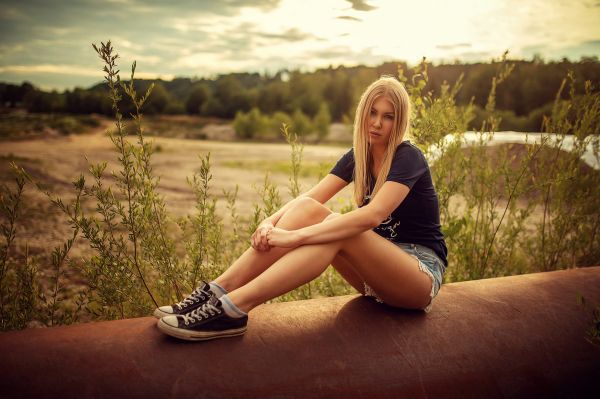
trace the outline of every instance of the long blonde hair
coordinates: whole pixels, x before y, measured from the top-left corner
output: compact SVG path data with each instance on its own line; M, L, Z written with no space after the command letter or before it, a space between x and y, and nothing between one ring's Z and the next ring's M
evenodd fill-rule
M370 112L375 100L383 96L390 101L394 109L394 121L387 148L373 191L370 195L374 196L386 181L396 149L402 142L409 129L409 122L411 109L409 96L401 82L391 76L382 76L371 84L363 93L358 104L354 120L353 141L355 166L354 171L354 199L357 205L362 205L370 184L370 172L371 154L369 150L368 128Z

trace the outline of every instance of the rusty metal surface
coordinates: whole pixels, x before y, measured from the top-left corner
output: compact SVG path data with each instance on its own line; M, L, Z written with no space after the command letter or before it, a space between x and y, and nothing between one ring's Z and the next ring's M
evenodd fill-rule
M0 334L0 398L165 398L169 397L192 398L373 398L394 397L420 398L581 397L587 392L597 394L600 377L600 349L585 340L585 329L591 315L582 311L576 300L577 293L584 295L589 303L600 303L600 267L596 267L448 284L443 286L430 313L392 309L355 295L259 306L251 313L247 332L244 336L196 343L179 341L161 334L151 317L46 329L36 329Z

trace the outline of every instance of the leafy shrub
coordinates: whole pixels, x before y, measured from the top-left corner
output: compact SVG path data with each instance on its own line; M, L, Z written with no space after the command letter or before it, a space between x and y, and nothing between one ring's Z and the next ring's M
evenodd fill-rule
M313 129L312 122L310 118L299 109L296 109L292 115L292 126L294 130L299 136L303 137L308 135L312 133Z
M278 111L273 114L270 119L270 125L269 129L272 137L282 138L281 131L281 127L284 125L290 126L292 123L292 119L287 113Z
M479 141L464 151L465 144L462 134L473 118L473 107L457 107L454 100L460 88L461 78L452 86L444 82L438 97L424 91L427 81L427 66L425 62L415 68L410 82L400 72L400 78L406 83L414 105L412 137L436 161L432 166L432 173L440 201L440 215L449 250L449 266L446 281L458 281L564 268L580 265L594 265L600 262L599 212L600 206L600 172L592 169L582 174L580 158L588 147L596 148L595 155L597 161L600 138L595 132L600 111L600 94L592 92L589 82L584 96L576 98L572 73L562 84L571 87L569 100L561 100L562 87L550 116L544 118L543 132L558 134L557 141L544 136L541 143L529 146L519 159L509 153L510 146L500 147L492 158L488 144L502 121L495 109L495 95L497 86L503 83L514 67L504 60L493 80L486 107L487 118L481 123ZM575 143L566 156L560 156L564 148L563 143L566 135L573 135ZM541 222L535 222L534 213L542 211ZM448 139L447 133L453 133L452 139Z
M269 127L269 122L267 117L262 114L258 108L254 108L247 113L240 111L236 113L233 125L237 136L242 139L251 139L265 133Z

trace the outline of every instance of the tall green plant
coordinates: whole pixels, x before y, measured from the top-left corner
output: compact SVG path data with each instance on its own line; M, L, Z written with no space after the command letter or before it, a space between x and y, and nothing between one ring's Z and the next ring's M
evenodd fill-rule
M161 301L172 298L171 292L181 295L175 278L176 270L173 244L167 237L165 226L166 217L163 199L155 192L159 180L153 176L151 164L152 144L143 140L141 108L151 94L151 86L143 97L138 97L133 84L136 65L132 64L131 79L128 85L121 81L116 62L118 55L114 54L111 42L93 47L105 64L103 68L115 117L115 132L110 132L109 136L118 158L120 170L112 173L116 190L104 184L106 163L90 164L89 171L94 183L87 185L82 175L76 185L79 190L74 211L63 205L60 199L53 201L67 216L69 224L86 239L95 254L83 263L82 271L90 288L88 310L98 317L108 318L147 314L151 306L158 306L157 292ZM137 137L137 143L132 143L119 108L122 97L121 91L125 93L134 105L133 128ZM81 197L96 204L94 213L87 214L79 204ZM68 240L66 246L55 253L54 259L62 263L73 242ZM156 280L157 273L163 277Z
M81 295L77 303L77 307L74 309L60 305L66 298L62 294L65 288L63 282L65 274L65 266L72 266L70 262L69 254L77 238L79 237L80 227L74 224L73 227L71 237L67 239L65 243L54 248L51 255L51 261L53 272L50 297L48 298L42 294L42 298L45 304L45 313L43 318L50 327L59 324L69 324L77 320L79 311L85 300L85 294ZM81 214L81 199L84 189L85 179L81 176L72 183L76 191L76 196L72 204L64 204L62 199L53 197L48 191L46 194L52 203L71 218L72 220L78 218Z
M457 269L453 274L456 279L476 279L524 272L528 265L524 263L523 249L519 244L524 239L526 223L533 210L533 203L518 206L517 202L527 189L525 176L529 171L540 149L529 148L524 157L517 159L509 154L511 147L490 147L490 143L501 120L495 112L495 101L497 86L506 80L515 66L506 61L506 53L498 66L497 74L493 77L486 105L489 116L482 124L478 142L468 148L467 155L464 164L466 174L461 192L466 208L463 214L462 225L455 236L454 244L457 251Z
M180 226L184 232L186 247L189 260L192 264L188 267L187 286L191 289L196 286L201 279L208 279L216 277L223 266L221 252L222 221L216 213L216 199L212 198L210 191L210 184L212 177L210 170L210 152L204 158L200 158L201 164L199 171L194 174L188 182L196 198L196 213L183 218L180 222Z
M289 192L293 199L295 198L300 194L301 186L298 179L300 172L304 146L299 140L297 134L289 129L289 125L283 124L281 130L282 133L291 148L291 176L289 179Z
M581 265L596 265L600 260L600 172L582 165L581 159L590 148L597 164L600 164L599 152L600 138L596 132L600 117L600 93L594 92L590 82L585 82L585 93L580 96L575 94L576 81L573 73L569 72L557 94L551 116L544 119L543 132L556 134L552 140L548 139L548 149L537 171L537 175L542 211L541 222L536 223L537 237L532 241L530 249L539 261L538 269L542 271L554 270ZM563 101L562 94L568 88L568 97Z
M15 189L3 184L0 191L0 231L2 235L2 242L0 246L0 331L24 328L31 319L35 310L36 290L34 277L36 273L36 268L29 257L26 249L25 263L20 265L13 255L17 230L17 224L21 214L23 192L26 182L25 178L20 175L15 175Z
M449 260L451 264L447 279L452 280L475 279L519 272L525 267L518 244L524 235L526 223L534 205L518 206L517 201L524 194L528 180L524 178L539 151L535 150L529 151L526 157L517 160L509 155L509 147L502 147L491 150L489 144L501 120L495 113L496 89L509 75L514 67L506 61L506 53L491 84L486 109L490 115L481 128L478 142L466 148L463 134L473 117L473 99L467 107L457 107L455 99L461 88L462 77L452 86L445 82L441 85L439 95L424 91L428 83L427 63L424 61L414 68L410 82L399 70L400 80L406 83L414 108L410 135L435 162L432 166L432 173L439 199L441 221L449 249Z
M177 275L181 273L181 269L177 267L177 261L175 257L174 244L171 238L167 236L166 229L167 216L163 198L156 193L160 178L155 176L151 162L151 157L154 152L154 144L146 141L143 132L141 108L152 93L153 85L150 86L145 95L140 98L137 93L134 86L134 76L136 65L135 61L132 66L131 77L129 83L121 85L134 107L135 111L131 116L134 123L134 129L137 139L137 146L131 146L131 152L135 159L136 175L139 179L138 183L141 188L139 195L142 216L139 220L141 227L140 245L143 250L144 260L148 263L152 262L156 268L165 279L167 283L159 286L162 292L162 297L182 297L182 293L177 282Z
M242 237L243 231L242 221L237 211L237 204L236 206L239 190L239 185L236 185L234 190L223 190L223 194L226 200L229 217L229 225L232 227L226 240L227 243L225 247L227 248L224 255L224 265L231 265L241 254L244 249L242 239L246 237Z

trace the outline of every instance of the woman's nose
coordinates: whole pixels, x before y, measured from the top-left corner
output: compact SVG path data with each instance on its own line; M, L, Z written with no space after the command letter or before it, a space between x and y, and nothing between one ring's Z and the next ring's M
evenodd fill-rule
M381 121L380 117L374 117L372 120L372 122L373 126L378 127L381 125Z

